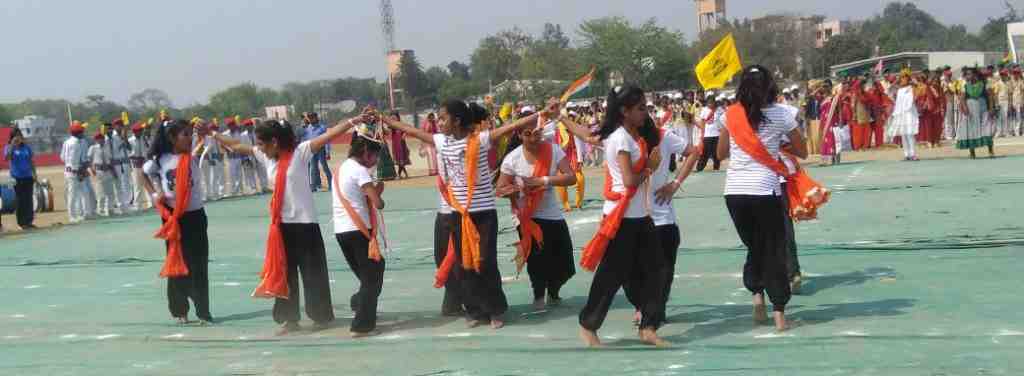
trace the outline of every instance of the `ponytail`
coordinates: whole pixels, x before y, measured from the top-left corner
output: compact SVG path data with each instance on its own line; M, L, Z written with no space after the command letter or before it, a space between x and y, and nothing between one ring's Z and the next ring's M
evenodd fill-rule
M779 91L771 73L764 67L759 65L752 65L745 69L742 75L741 81L736 94L737 102L744 107L747 115L747 119L754 131L757 132L761 123L765 122L765 117L763 113L763 109L776 102Z
M162 155L174 153L174 139L184 130L191 128L191 124L184 120L177 120L163 123L156 127L155 131L155 137L146 155L148 159L153 159L159 166L159 160Z
M297 144L295 134L290 124L286 121L266 120L255 127L254 131L257 139L263 142L269 142L276 141L278 149L289 151L294 150Z
M597 132L601 140L605 139L621 126L624 119L623 110L628 107L632 107L645 102L646 97L643 90L632 85L624 87L619 86L612 89L609 93L606 100L607 105L605 117Z

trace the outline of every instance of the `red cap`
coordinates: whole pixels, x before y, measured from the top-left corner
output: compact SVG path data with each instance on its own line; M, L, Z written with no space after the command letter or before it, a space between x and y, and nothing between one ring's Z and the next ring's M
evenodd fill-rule
M245 126L254 126L255 124L255 123L254 119L251 118L249 119L244 120L242 125Z
M133 133L140 133L143 129L143 125L141 122L133 124L131 128L131 129Z
M99 132L95 134L93 138L98 141L102 140L104 139L104 135L101 133Z
M124 123L122 119L118 118L118 119L113 120L112 125L124 125Z
M218 124L214 122L210 122L209 124L208 122L208 129L213 130L219 130L219 126Z
M83 133L85 129L81 122L77 121L73 121L69 128L69 133L74 134L79 134Z
M224 119L224 123L228 126L234 125L238 125L233 117L228 117Z
M1006 69L1001 69L999 73L1001 76L1008 75L1009 73L1010 72Z

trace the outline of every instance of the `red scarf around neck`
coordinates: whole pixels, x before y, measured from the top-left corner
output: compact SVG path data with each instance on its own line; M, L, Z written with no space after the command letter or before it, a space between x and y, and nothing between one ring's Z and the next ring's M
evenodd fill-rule
M253 297L262 298L272 298L289 299L289 289L287 281L287 259L284 241L281 229L282 219L282 211L287 181L287 172L290 167L293 154L291 150L285 151L281 150L278 155L274 189L270 203L271 222L266 245L265 260L261 274L261 281L252 294Z
M191 181L191 154L187 153L179 154L178 164L175 171L175 184L174 188L175 200L173 211L164 204L164 199L157 200L156 207L164 222L155 234L155 238L164 239L167 243L167 253L164 264L159 274L160 277L166 278L181 277L189 275L189 270L184 261L183 254L180 225L179 221L186 211L189 204L192 186Z

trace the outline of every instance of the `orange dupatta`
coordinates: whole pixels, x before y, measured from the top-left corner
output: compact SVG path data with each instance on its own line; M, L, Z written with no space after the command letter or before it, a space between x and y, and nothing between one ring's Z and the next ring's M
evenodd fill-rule
M622 220L631 200L638 193L639 187L626 187L625 194L613 191L612 178L606 160L605 169L604 197L610 201L617 201L614 210L603 218L600 228L583 250L580 263L582 268L589 271L595 271L598 265L602 260L610 240L614 238L621 224ZM646 168L648 160L648 147L644 138L636 140L640 148L640 158L632 167L633 173L640 173ZM615 164L616 161L609 161Z
M787 191L790 215L796 221L817 219L817 210L829 201L830 195L829 190L810 178L794 156L786 155L796 167L796 173L790 173L785 164L771 155L754 132L747 118L745 109L739 103L728 107L726 127L730 135L739 147L756 161L787 179Z
M461 205L456 199L452 190L443 181L438 175L438 183L439 189L449 206L461 214L461 233L462 267L466 270L473 270L477 272L481 270L482 260L479 248L480 235L469 214L468 208L471 206L477 178L477 161L479 154L479 134L475 132L468 136L465 159L465 169L467 189L467 198L465 206ZM449 240L449 246L445 257L435 276L435 289L443 286L447 280L449 273L455 262L454 241L454 233Z
M287 281L287 259L281 226L282 222L282 210L287 181L287 171L290 167L293 151L279 151L274 188L270 204L271 223L269 229L266 247L265 259L261 275L261 281L252 294L253 297L262 298L270 298L289 299L289 289Z
M342 204L348 216L361 233L369 240L368 253L368 258L374 261L380 262L382 257L377 236L377 218L376 209L367 198L366 203L369 212L370 228L367 228L361 217L354 209L342 193L340 184L341 168L340 165L334 177L334 184L336 195L339 200Z
M520 273L532 250L532 246L535 240L539 245L543 245L543 233L540 227L532 218L543 198L546 188L542 188L526 194L524 198L525 204L516 212L520 225L520 241L518 245L518 252L515 258L517 273ZM535 161L531 177L541 177L548 176L552 161L552 143L542 142L538 153L535 157Z
M155 238L166 240L168 249L164 264L159 274L160 277L166 278L181 277L189 275L189 270L183 259L183 254L180 225L179 221L187 209L191 193L191 153L182 153L179 157L178 164L175 171L175 184L174 188L175 198L175 204L173 211L165 205L163 199L157 200L156 205L158 211L164 222L154 235Z

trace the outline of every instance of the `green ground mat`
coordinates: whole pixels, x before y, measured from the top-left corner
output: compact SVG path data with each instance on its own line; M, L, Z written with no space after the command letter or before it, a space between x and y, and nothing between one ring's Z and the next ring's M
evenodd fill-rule
M946 159L917 162L869 162L811 169L812 175L836 191L819 221L797 224L797 238L806 281L803 295L794 297L787 311L801 326L783 335L751 323L749 294L743 289L740 274L744 255L721 196L724 172L692 175L675 200L683 238L668 313L670 323L659 332L675 345L663 350L640 345L630 321L632 310L621 294L600 333L609 347L598 350L584 349L577 337L577 317L593 274L580 271L562 291L565 305L536 313L529 305L532 293L526 275L515 281L512 260L514 238L507 202L499 210L499 256L511 309L507 327L496 332L488 328L466 329L463 321L439 317L441 291L433 289L432 228L437 195L432 189L387 189L386 219L393 245L379 309L381 336L360 340L348 339L347 329L352 315L346 302L357 286L331 233L329 194L316 194L330 269L337 327L326 331L278 338L271 317L271 301L249 298L262 262L268 195L208 204L211 246L210 274L212 310L219 323L214 327L175 326L166 311L165 282L157 277L165 249L151 237L159 222L155 214L94 221L80 225L0 239L0 372L5 375L222 375L279 374L327 375L352 374L397 375L689 375L1018 375L1024 373L1024 298L1016 288L1022 285L1024 157L989 160ZM567 215L577 253L595 231L600 213L600 178L590 179L587 208Z

